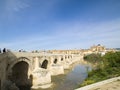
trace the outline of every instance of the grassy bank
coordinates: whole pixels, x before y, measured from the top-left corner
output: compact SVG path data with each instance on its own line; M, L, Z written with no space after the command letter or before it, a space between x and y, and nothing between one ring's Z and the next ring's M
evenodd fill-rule
M93 65L94 67L92 71L88 72L88 76L86 80L80 85L80 87L94 83L96 83L96 82L111 78L118 76L120 76L120 52L114 52L116 53L110 52L108 53L107 53L103 56L102 56L99 54L92 54L84 57L85 60Z

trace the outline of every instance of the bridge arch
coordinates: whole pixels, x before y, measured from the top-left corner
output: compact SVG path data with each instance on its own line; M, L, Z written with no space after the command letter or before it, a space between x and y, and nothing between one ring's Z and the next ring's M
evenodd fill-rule
M63 61L64 60L62 56L61 61Z
M42 62L41 67L42 68L47 69L48 65L48 60L46 59Z
M67 56L65 56L65 59L67 59Z
M32 84L32 79L31 81L29 77L28 79L29 75L28 73L30 72L30 63L29 59L24 57L21 57L16 60L13 60L15 61L11 63L13 64L9 67L9 69L7 77L9 79L16 84L17 87L21 90L25 90L29 88L31 88Z
M55 64L57 64L58 60L55 58L53 62Z
M21 57L16 59L15 59L8 63L6 70L7 73L6 74L8 75L12 73L12 69L14 65L22 61L26 62L27 64L28 62L29 68L29 73L28 71L29 76L32 71L31 65L32 66L30 61L31 60L25 57ZM7 79L7 76L6 77Z
M31 66L30 59L29 59L25 57L21 57L15 60L12 60L14 61L10 63L9 71L16 63L23 61L29 64L29 66Z

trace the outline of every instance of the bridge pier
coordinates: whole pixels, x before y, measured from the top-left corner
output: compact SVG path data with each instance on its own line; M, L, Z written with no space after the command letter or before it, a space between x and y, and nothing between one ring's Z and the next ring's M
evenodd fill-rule
M35 60L35 64L34 67L35 65L35 70L39 68L39 62L38 57L35 57L34 62Z
M39 68L40 69L36 69L32 74L33 74L33 84L32 88L36 89L41 87L43 85L52 83L51 82L51 75L48 71L48 70L43 69Z
M51 63L52 62L50 67L49 68L49 72L50 72L52 76L63 74L64 74L64 69L62 65L60 65L60 61L61 63L60 57L55 57L54 55L51 59ZM58 70L59 70L59 71L58 72Z

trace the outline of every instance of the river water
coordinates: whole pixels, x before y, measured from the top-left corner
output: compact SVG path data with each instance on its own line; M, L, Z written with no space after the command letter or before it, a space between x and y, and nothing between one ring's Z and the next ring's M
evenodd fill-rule
M44 89L36 89L39 90L73 90L79 86L84 80L87 76L87 73L89 69L90 71L90 67L88 65L84 65L79 63L78 63L71 65L71 67L69 70L65 70L65 74L63 75L52 76L52 84L53 84L50 88Z

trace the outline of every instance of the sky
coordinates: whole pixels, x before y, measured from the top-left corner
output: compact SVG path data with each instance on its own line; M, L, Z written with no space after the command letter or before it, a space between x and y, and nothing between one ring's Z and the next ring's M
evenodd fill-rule
M120 0L0 0L0 47L1 49L5 47L6 48L14 50L24 49L27 50L41 50L60 49L81 49L90 48L90 46L100 44L105 46L109 48L120 48Z

